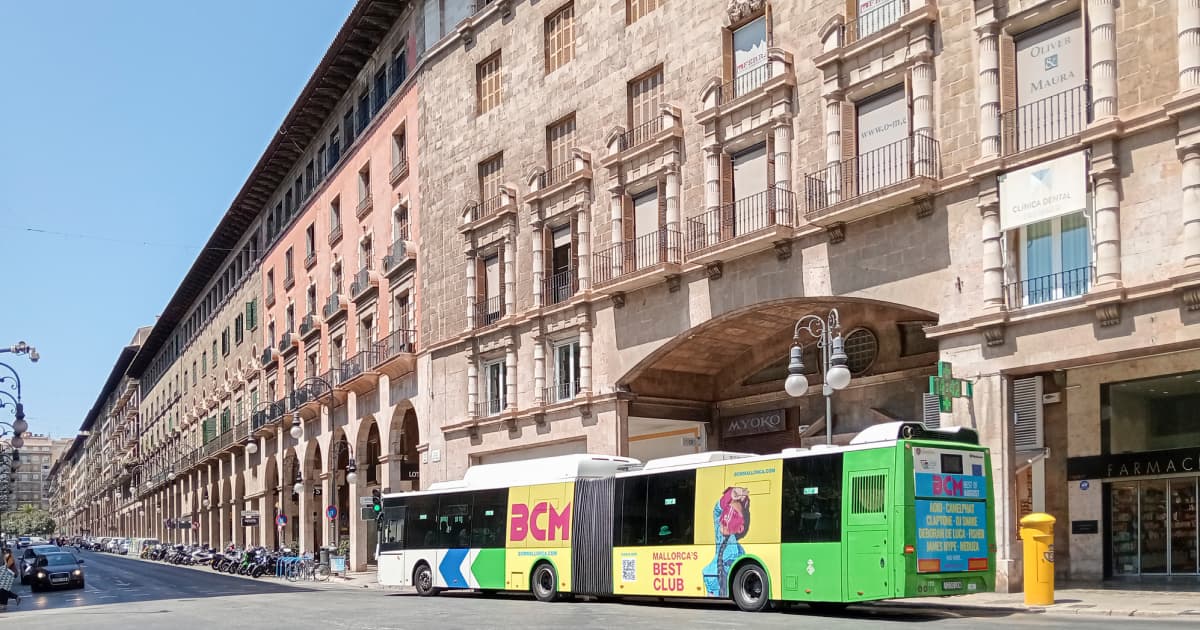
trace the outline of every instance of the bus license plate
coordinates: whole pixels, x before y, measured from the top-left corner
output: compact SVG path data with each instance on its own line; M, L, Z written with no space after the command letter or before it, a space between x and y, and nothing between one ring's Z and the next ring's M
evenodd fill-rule
M963 581L944 581L942 585L943 590L949 591L950 590L961 590L963 587Z

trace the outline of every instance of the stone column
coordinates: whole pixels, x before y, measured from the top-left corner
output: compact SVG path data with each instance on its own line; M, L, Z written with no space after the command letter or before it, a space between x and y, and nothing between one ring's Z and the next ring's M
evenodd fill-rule
M984 310L989 311L996 311L1005 309L1003 249L1005 245L1003 232L1001 230L998 190L993 188L979 194L978 205L982 219L982 253Z
M706 238L705 245L714 244L719 241L720 233L721 175L721 164L722 146L714 141L714 142L704 147L705 171L705 212L704 217Z
M1178 60L1178 88L1181 93L1200 88L1200 0L1177 0Z
M1094 216L1095 226L1096 284L1101 286L1112 284L1119 286L1122 280L1120 250L1119 198L1117 185L1120 175L1115 160L1093 161L1093 175L1095 205Z
M349 487L347 505L350 534L350 546L349 569L355 571L362 571L366 569L367 562L369 555L374 553L374 549L367 549L368 534L367 529L368 523L359 518L358 509L360 496L369 496L362 484L366 473L358 473L358 480L353 483L347 482Z
M467 329L472 331L476 326L475 318L476 312L477 286L476 271L477 264L475 255L468 255L466 262L466 289L467 293L466 297L467 311Z
M321 480L322 495L320 499L314 501L314 508L318 515L317 519L321 529L325 534L316 539L324 546L336 546L339 536L337 520L329 521L325 510L328 505L338 505L336 478L336 471L322 473Z
M1092 95L1093 119L1097 121L1118 116L1115 30L1115 0L1088 0L1087 5L1089 32L1089 46L1091 63L1090 76Z
M589 193L583 193L587 198L581 205L577 215L576 226L577 261L576 272L579 291L591 290L591 259L590 208L591 202Z
M841 129L842 125L841 116L842 105L840 92L835 92L824 96L825 104L826 156L826 171L824 175L825 197L825 202L831 205L837 203L840 199L840 179L839 175L842 149Z
M774 119L772 128L774 160L775 213L772 222L787 225L796 225L798 217L794 215L796 210L793 196L789 193L792 189L791 157L792 117L781 116Z
M624 188L619 184L615 184L609 188L610 196L611 228L611 245L610 272L607 281L622 275L623 259L623 202Z
M936 176L936 149L933 143L934 134L933 109L932 103L934 72L932 61L928 56L922 56L917 58L912 68L912 93L913 151L912 155L914 172L910 175L930 177Z
M665 211L665 225L667 232L665 246L668 261L682 261L682 252L678 250L682 245L678 237L673 236L680 233L680 211L679 207L680 183L679 165L675 163L667 164L665 179L666 206Z
M533 338L534 376L534 402L536 406L554 400L547 401L544 393L547 379L545 355L545 339L538 331Z
M299 552L314 552L314 536L312 518L314 507L313 497L311 495L312 489L320 480L308 478L314 472L302 472L302 476L305 476L302 483L303 487L298 496L298 505L297 518L299 522L299 539L297 543Z
M579 331L580 357L580 381L579 385L580 391L586 393L591 392L592 386L592 346L591 323L580 324Z
M505 380L506 398L505 410L515 410L517 407L517 361L515 341L510 340L505 349L505 364L506 376Z
M999 54L999 42L997 26L994 21L976 28L979 56L978 83L979 115L980 159L994 158L1000 156L1000 113Z
M1200 144L1191 144L1180 149L1182 164L1181 180L1182 186L1183 246L1184 263L1186 267L1193 268L1200 267Z
M516 294L515 285L515 260L517 252L516 241L515 235L510 235L505 237L504 242L505 252L503 274L504 298L504 316L510 316L515 314L515 298Z
M544 307L543 287L545 267L543 255L545 236L544 232L545 226L541 221L537 221L532 224L531 236L532 254L532 290L535 309Z

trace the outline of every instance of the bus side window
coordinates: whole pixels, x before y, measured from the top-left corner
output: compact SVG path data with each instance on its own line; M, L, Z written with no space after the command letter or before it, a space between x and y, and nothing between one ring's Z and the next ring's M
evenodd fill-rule
M438 520L439 548L467 548L471 542L469 532L473 493L457 493L459 494L441 495L439 503Z
M781 517L781 542L787 543L806 542L841 542L842 454L838 453L784 459L784 472Z
M649 545L689 545L694 543L694 515L696 475L695 469L682 471L661 473L648 476L646 533Z
M405 507L401 506L384 508L383 512L380 518L379 539L380 551L404 550Z
M407 543L406 548L413 549L432 549L438 547L436 510L438 502L438 497L434 495L408 497L406 511L406 525Z
M645 475L618 479L616 485L615 500L616 530L614 534L615 546L641 546L647 544L646 533L646 523L647 479Z
M472 527L470 544L470 548L504 548L506 536L506 520L508 505L508 493L507 489L481 491L474 493L474 507L471 520Z

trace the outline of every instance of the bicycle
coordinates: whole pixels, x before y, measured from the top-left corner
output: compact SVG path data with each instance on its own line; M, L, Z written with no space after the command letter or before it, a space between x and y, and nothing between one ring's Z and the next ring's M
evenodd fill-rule
M298 561L288 565L285 575L288 581L295 582L299 580L327 581L331 575L328 566L315 562L311 557L306 557Z

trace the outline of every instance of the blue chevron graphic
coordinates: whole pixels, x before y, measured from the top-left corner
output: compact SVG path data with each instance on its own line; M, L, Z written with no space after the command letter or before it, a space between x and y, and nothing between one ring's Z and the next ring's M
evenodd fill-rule
M445 552L442 560L439 566L439 570L448 587L455 588L467 588L469 585L467 580L463 575L461 569L463 561L469 553L469 549L461 548L450 549Z

